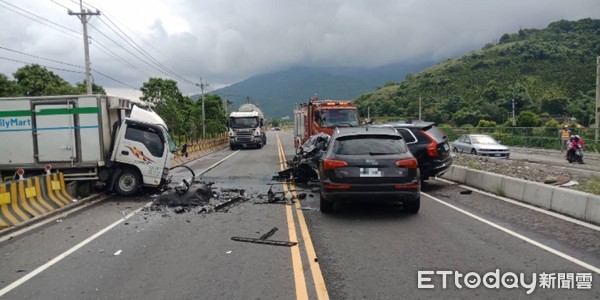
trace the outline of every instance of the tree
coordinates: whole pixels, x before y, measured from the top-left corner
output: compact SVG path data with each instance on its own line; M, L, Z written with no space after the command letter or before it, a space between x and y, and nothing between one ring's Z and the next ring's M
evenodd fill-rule
M565 114L567 110L567 105L569 101L565 98L554 98L550 99L542 99L541 104L541 112L546 112L552 116L561 116Z
M69 94L73 94L73 88L70 84L60 77L47 69L36 64L28 65L17 70L13 75L25 96L59 95Z
M535 127L539 125L539 121L537 115L534 113L530 111L523 111L518 115L517 120L517 126L520 127Z
M186 115L184 114L185 106L185 102L183 96L179 90L175 81L161 78L150 78L148 82L143 83L143 85L140 89L143 95L141 99L155 104L155 110L163 119L169 128L169 129L176 137L186 133L183 124Z
M220 96L213 94L205 95L205 107L206 111L205 115L206 119L206 133L215 136L213 135L219 134L224 132L227 125L227 117L224 110L223 106L223 102ZM200 101L197 102L200 103Z
M0 74L0 97L10 97L21 96L22 94L20 87L16 82L8 79L8 77L3 74Z
M158 78L150 78L148 82L143 83L143 86L139 89L143 94L141 99L152 103L158 103L162 101L178 101L182 100L183 96L177 86L177 84L174 80Z
M467 108L463 108L456 112L453 116L453 120L455 124L459 126L468 124L472 126L476 125L481 118L481 115L479 111L473 110Z
M75 87L75 94L87 94L87 89L86 82L85 80L81 83L77 83ZM94 83L92 83L92 92L93 94L97 94L106 95L106 93L105 89L101 86Z

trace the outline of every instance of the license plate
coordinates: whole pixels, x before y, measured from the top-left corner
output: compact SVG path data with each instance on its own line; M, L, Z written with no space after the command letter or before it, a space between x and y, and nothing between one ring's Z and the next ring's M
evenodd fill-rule
M360 168L360 172L359 176L362 177L382 177L383 175L381 171L377 168Z
M500 154L495 154L496 157L500 157L502 155Z
M443 146L444 150L448 151L449 149L449 145L447 143L443 144Z

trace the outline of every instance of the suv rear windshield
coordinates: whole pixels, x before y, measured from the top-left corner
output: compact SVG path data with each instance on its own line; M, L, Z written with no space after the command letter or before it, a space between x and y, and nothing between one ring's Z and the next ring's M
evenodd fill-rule
M443 142L447 140L447 136L442 130L435 126L433 126L424 129L426 130L423 130L433 138L439 143Z
M380 136L368 136L349 136L340 138L336 140L333 146L333 153L341 155L376 155L397 154L406 153L407 151L405 144L400 136L378 135Z

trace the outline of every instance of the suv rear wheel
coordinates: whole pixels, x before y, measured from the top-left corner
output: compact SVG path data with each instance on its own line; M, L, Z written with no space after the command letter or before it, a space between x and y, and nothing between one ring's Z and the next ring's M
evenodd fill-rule
M334 205L333 201L329 201L325 200L322 194L320 194L320 211L325 214L332 213L334 209Z
M417 196L419 197L415 200L411 202L407 202L403 203L404 209L407 212L411 214L417 214L420 209L420 196Z

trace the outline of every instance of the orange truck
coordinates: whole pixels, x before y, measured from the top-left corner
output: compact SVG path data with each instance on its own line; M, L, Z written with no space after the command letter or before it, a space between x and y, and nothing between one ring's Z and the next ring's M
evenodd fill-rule
M313 135L320 133L324 133L331 135L333 131L336 127L352 127L359 126L359 116L357 108L351 101L345 100L320 100L316 97L312 97L307 103L302 103L294 108L294 144L296 149L299 147Z

